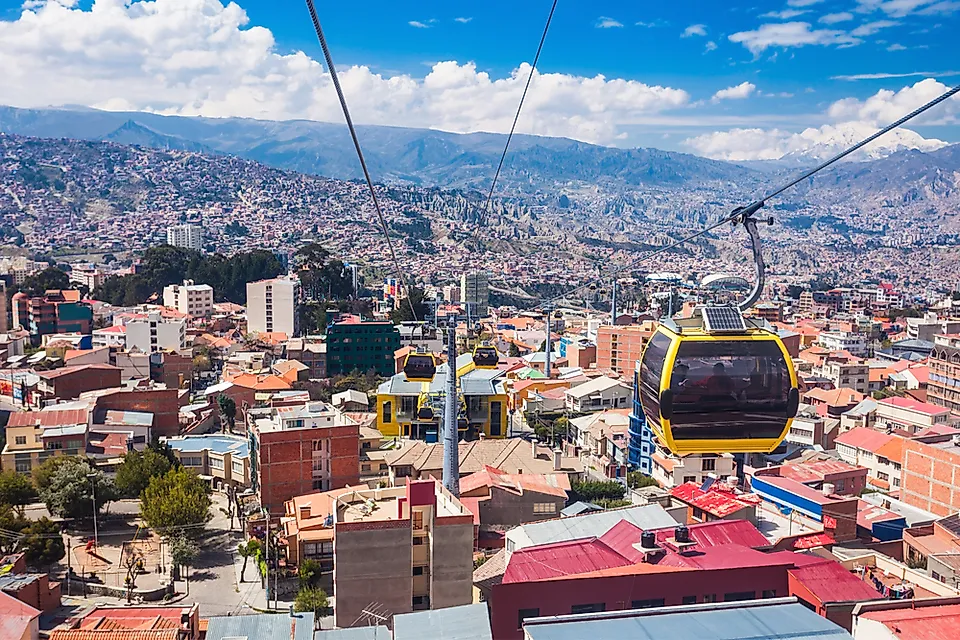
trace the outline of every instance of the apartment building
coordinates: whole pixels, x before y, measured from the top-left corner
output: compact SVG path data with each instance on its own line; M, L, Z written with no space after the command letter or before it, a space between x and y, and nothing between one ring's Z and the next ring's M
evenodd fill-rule
M69 281L78 285L86 287L88 291L93 292L101 286L105 277L104 273L95 266L91 264L73 264L69 276Z
M202 227L190 224L184 224L180 225L175 225L167 229L166 236L168 245L199 251L202 251L203 237Z
M941 442L923 442L915 439L905 440L903 450L903 481L900 498L909 505L931 512L940 516L946 516L960 512L960 438L954 438Z
M247 330L251 333L285 333L289 338L298 334L298 317L297 310L300 291L299 281L289 276L247 283Z
M830 380L836 388L848 388L863 394L869 393L870 377L869 366L864 362L859 360L837 359L828 355L820 368L820 375Z
M923 402L907 397L890 397L878 401L875 417L875 428L892 431L897 430L906 431L913 434L931 427L950 424L952 420L952 415L949 409L932 404Z
M125 348L129 351L138 350L143 353L155 353L159 351L178 351L186 347L187 315L173 309L149 305L145 305L136 312L117 314L114 318L114 325L125 327Z
M930 403L948 408L954 413L960 415L960 333L944 335L935 335L934 340L934 347L929 360L929 377L927 391L927 397Z
M265 415L261 412L251 415L249 428L251 440L251 485L259 496L261 505L272 513L283 513L283 503L295 496L315 491L325 491L359 483L360 462L359 427L357 422L328 404L321 402L309 402L303 404L273 408Z
M858 427L837 436L835 440L836 451L844 462L856 466L868 468L867 481L868 485L884 491L897 490L901 487L904 449L909 441L902 437L862 427ZM838 493L843 490L837 488Z
M954 319L940 319L935 312L929 312L924 317L918 318L906 318L907 326L906 331L908 339L919 340L930 342L935 342L935 337L938 335L960 334L960 320Z
M327 370L327 344L300 338L292 338L286 342L286 358L296 360L308 367L308 377L312 379L320 379L328 377Z
M176 284L168 285L163 289L163 303L165 307L176 309L181 313L192 318L211 316L213 312L214 292L212 286L205 284L197 284L192 280L186 280L180 285Z
M22 292L13 295L11 302L13 325L14 329L28 330L32 345L39 346L43 336L63 333L90 334L92 329L93 313L91 306L81 301L80 292L76 290L49 290L43 296L31 297Z
M652 465L652 471L650 475L664 488L672 488L688 482L702 484L705 479L712 475L718 478L724 478L736 474L736 467L734 456L728 453L720 454L690 454L682 457L676 456L664 449L659 449L651 455Z
M364 610L374 604L394 614L462 605L472 602L473 553L475 537L474 516L436 480L407 481L404 486L380 489L346 489L297 497L286 502L283 525L294 564L308 558L318 560L324 568L332 566L334 593L336 599L335 622L338 627L351 627L362 623Z
M846 351L855 356L866 356L868 352L866 337L862 334L842 331L834 332L821 332L819 338L819 344L830 351Z
M249 443L246 437L225 434L175 436L164 440L184 467L210 479L212 488L219 489L230 487L240 490L251 486L249 450Z
M477 317L482 318L487 316L489 312L489 301L490 285L489 283L490 273L480 270L470 272L461 274L460 301L470 303L474 303L471 310Z
M601 376L590 381L574 387L565 391L565 405L567 410L578 413L586 413L615 408L629 408L633 391L628 384L607 377Z
M598 328L596 340L596 364L599 369L611 369L619 373L622 378L628 380L632 378L636 361L641 358L643 348L655 329L651 323L645 323L641 325L631 325L623 326L603 325Z
M347 315L327 328L327 375L347 374L355 370L363 372L373 370L382 376L388 376L394 373L394 352L400 348L400 334L391 321L364 321L360 316Z

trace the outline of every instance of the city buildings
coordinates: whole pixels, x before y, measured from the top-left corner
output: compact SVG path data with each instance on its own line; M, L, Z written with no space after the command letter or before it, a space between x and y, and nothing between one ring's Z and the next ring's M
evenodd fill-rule
M327 344L303 338L292 338L286 342L285 349L286 357L304 364L308 369L308 378L313 379L320 379L328 377L327 370Z
M163 291L163 306L178 310L182 314L192 318L203 317L208 317L213 313L214 291L211 285L205 284L196 284L191 280L185 280L182 285L174 284L166 286Z
M231 487L240 490L251 485L250 465L248 439L244 437L224 434L178 436L163 440L172 450L182 465L202 476L209 477L213 488L220 489Z
M829 332L825 331L820 333L819 342L821 346L830 351L846 351L855 356L863 356L867 355L867 341L865 336L861 334L852 332Z
M105 277L104 273L95 266L91 264L78 264L71 265L71 269L69 273L70 282L82 287L86 287L87 291L92 292L99 288L102 284Z
M934 346L929 362L929 378L927 390L927 396L930 403L948 408L955 414L960 415L960 332L955 334L934 336Z
M201 251L203 244L203 230L200 226L189 224L179 224L167 228L166 232L167 244L197 251Z
M354 370L362 372L373 370L380 376L391 376L394 371L393 353L400 348L400 334L391 321L364 321L361 317L347 314L327 328L327 374L331 376L341 374L347 374Z
M954 419L949 409L929 403L921 402L909 397L889 397L877 401L877 407L875 419L875 428L890 431L897 430L915 434L925 429L937 426L947 425L955 421L960 423L960 418Z
M905 318L907 325L906 330L907 338L911 340L920 340L928 342L935 342L935 336L939 335L960 334L960 320L943 319L938 317L937 313L933 312L929 312L922 317L918 318Z
M78 398L81 393L114 387L119 387L121 383L121 370L117 367L106 364L91 364L87 365L67 366L45 371L36 372L40 379L37 385L37 392L46 402L56 399L62 401Z
M13 328L28 330L31 341L37 347L40 343L42 336L67 333L91 334L93 316L92 307L81 301L80 292L76 290L49 290L42 296L30 298L23 291L13 295L11 304L12 308Z
M283 503L295 496L315 491L324 491L357 484L359 480L359 424L324 402L312 401L304 404L276 407L267 411L250 414L251 459L252 463L250 474L252 486L260 498L260 504L271 513L278 514L283 513Z
M186 336L187 316L177 310L149 305L143 305L140 309L131 312L114 315L114 326L124 326L124 346L127 351L137 350L143 353L154 353L160 351L179 351L186 347Z
M837 436L835 440L836 450L842 460L852 465L868 468L867 482L875 488L887 491L901 487L904 449L908 441L900 436L888 434L865 427L858 427ZM843 492L843 486L837 490Z
M960 511L960 440L951 438L941 442L924 442L914 439L908 439L903 442L903 454L902 481L900 498L909 505L928 511L940 516L946 516Z
M596 366L601 369L611 369L617 372L625 380L630 380L633 376L635 364L641 357L644 345L652 335L655 328L650 322L642 325L631 325L623 326L603 325L598 328L596 340Z
M26 559L23 551L0 558L0 592L13 597L25 604L44 613L52 613L61 606L61 587L59 582L50 582L48 574L44 573L28 573ZM0 611L0 623L5 620L2 611ZM0 626L0 631L4 630L5 626Z
M247 283L247 332L252 333L284 333L288 337L293 337L299 333L298 302L300 289L298 280L288 277L283 277Z
M475 314L477 318L485 318L489 313L490 274L482 270L474 270L461 274L460 297L460 302L473 303L471 312Z
M680 457L672 454L668 451L658 447L651 456L652 466L651 476L662 486L666 488L674 487L687 482L701 483L711 475L723 479L736 473L736 467L733 455L728 453L720 454L691 454Z
M565 395L565 406L568 411L579 413L585 413L615 408L628 408L632 397L632 390L628 384L604 376L600 376L589 381L566 390Z

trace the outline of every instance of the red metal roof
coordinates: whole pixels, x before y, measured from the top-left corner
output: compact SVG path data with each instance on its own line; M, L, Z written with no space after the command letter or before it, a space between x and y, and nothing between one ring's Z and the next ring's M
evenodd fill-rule
M822 562L788 570L790 574L816 597L822 603L874 600L884 598L873 586L854 575L837 562L826 560Z
M810 549L837 543L836 540L830 534L822 533L816 533L798 538L794 541L793 546L794 549Z
M713 489L705 492L700 489L700 485L692 482L687 482L671 489L671 495L679 500L718 518L723 518L733 514L744 508L754 506L754 503L743 500L733 494Z
M41 612L14 597L0 591L0 637L7 638L16 638L29 637L29 634L25 634L33 619L39 617Z
M931 416L939 415L949 411L947 408L928 403L920 402L911 398L899 397L889 397L878 401L879 404L891 406L916 412Z
M882 611L871 611L861 614L862 618L883 623L896 637L911 640L953 640L960 632L960 605L950 605L923 607L915 607L907 606L901 609L893 609Z
M876 452L880 447L884 445L896 436L889 435L873 429L864 427L858 427L839 435L835 439L835 443L841 444L872 452Z
M517 551L512 554L503 578L503 583L536 581L586 573L609 568L635 564L595 538L525 548Z
M752 524L746 520L732 520L728 521L716 521L688 526L691 535L691 539L695 540L700 548L737 544L751 548L764 548L770 546L769 540ZM673 529L656 531L658 544L673 536Z

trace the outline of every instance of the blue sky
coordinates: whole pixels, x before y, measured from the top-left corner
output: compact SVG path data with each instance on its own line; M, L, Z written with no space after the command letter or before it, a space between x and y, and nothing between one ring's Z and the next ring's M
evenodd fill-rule
M788 0L746 3L560 0L539 67L541 74L555 74L553 88L536 80L532 89L530 122L521 121L521 130L574 137L603 144L676 148L723 158L724 153L775 154L797 148L804 128L855 123L862 128L881 126L936 93L937 85L915 86L930 77L948 86L960 80L960 49L954 41L960 21L960 0ZM304 72L293 58L298 50L317 61L321 55L303 2L239 0L246 19L231 30L231 13L216 0L157 0L166 6L152 22L183 36L176 46L143 36L144 26L133 27L144 8L117 0L98 0L99 13L89 1L51 8L35 0L29 7L41 17L25 21L20 2L0 0L0 64L25 59L38 33L61 47L75 74L101 83L52 82L56 90L12 87L8 97L0 88L0 101L30 106L79 102L103 108L127 108L209 115L253 115L258 117L334 119L335 113L315 106L324 93L303 94ZM508 121L517 83L481 90L474 86L483 72L493 80L507 79L520 63L531 60L550 5L549 0L463 2L369 0L365 2L318 2L318 9L339 69L366 66L375 77L345 82L362 121L461 130L496 130ZM261 59L242 61L250 67L230 81L246 85L254 75L267 83L240 96L215 78L236 75L235 69L179 62L171 73L171 60L196 45L197 57L225 58L262 47ZM913 129L922 137L960 143L957 103ZM700 135L758 129L766 136L763 152L742 148L747 134L690 142ZM598 76L633 84L604 83L604 98L595 105L584 79ZM169 89L151 97L148 86L136 88L138 78L156 78L158 65ZM423 80L442 61L458 63L446 67L441 89L430 89ZM78 46L60 45L68 19L77 21ZM471 100L498 104L497 111L463 115ZM290 93L282 102L267 94L285 73L290 78L281 91ZM177 28L175 14L197 13L188 28ZM809 139L820 144L838 137L823 131ZM473 86L456 100L456 82ZM274 41L263 42L259 27L269 29ZM32 73L34 78L58 72L44 67ZM84 51L83 64L75 59L78 47ZM210 22L210 28L193 28L196 22ZM892 96L876 93L883 89L902 93ZM237 49L220 44L236 39ZM90 50L105 46L102 56Z

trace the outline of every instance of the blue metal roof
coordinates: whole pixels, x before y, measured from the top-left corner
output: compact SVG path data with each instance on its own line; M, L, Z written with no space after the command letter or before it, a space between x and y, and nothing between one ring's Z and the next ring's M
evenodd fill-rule
M246 637L250 640L258 639L313 640L314 634L314 613L297 613L292 616L279 614L264 614L210 617L206 636L207 640L224 640L228 638ZM296 624L292 634L291 630L291 623Z
M524 628L528 640L608 640L668 638L675 640L753 640L762 638L768 640L853 640L845 630L794 601L779 599L767 601L754 601L639 610L632 612L613 612L606 614L587 614L583 616L561 616L554 618L539 618L537 622L526 620Z
M393 640L492 640L492 636L486 603L481 603L403 614L394 617L394 633Z
M223 434L209 434L207 435L197 435L183 436L167 439L166 443L173 449L183 452L199 452L207 450L222 454L231 453L238 458L249 457L248 440L240 436L234 436Z

